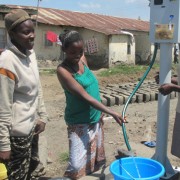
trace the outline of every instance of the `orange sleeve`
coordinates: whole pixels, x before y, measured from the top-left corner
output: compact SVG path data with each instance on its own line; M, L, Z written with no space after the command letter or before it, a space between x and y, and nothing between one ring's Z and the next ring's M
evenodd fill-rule
M6 76L12 80L16 81L15 80L15 76L11 71L1 68L0 69L0 74L4 75L5 76Z

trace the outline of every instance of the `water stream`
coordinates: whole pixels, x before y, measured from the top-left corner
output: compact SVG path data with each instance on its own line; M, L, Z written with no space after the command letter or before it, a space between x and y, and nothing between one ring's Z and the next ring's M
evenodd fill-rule
M142 178L141 177L139 170L139 169L135 160L134 156L132 154L132 158L136 168L138 174L138 178Z
M120 167L126 172L126 174L130 176L130 178L134 179L132 180L137 180L123 167L119 162Z
M138 176L138 178L142 178L141 177L138 166L133 155L131 156L133 160L133 164L134 163ZM121 164L120 162L119 164L120 166L132 180L136 180L136 178L131 175Z

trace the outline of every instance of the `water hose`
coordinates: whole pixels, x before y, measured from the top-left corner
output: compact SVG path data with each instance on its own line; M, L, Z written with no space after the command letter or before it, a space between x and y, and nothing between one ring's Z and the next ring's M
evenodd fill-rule
M136 85L134 89L128 98L126 104L125 103L122 113L123 120L125 117L126 110L128 106L128 105L130 102L132 98L137 91L140 87L143 82L151 69L155 61L157 53L158 46L156 43L155 46L153 56L151 61L150 64L142 77L137 85ZM122 125L122 129L124 138L128 151L131 151L131 147L129 143L126 131L125 124L124 122Z

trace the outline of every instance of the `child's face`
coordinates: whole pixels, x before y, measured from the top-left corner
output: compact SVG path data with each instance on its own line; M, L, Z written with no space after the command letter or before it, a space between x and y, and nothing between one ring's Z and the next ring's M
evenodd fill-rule
M84 47L83 46L83 41L79 41L75 42L69 45L70 46L63 51L66 53L66 58L70 63L74 64L78 63L83 54Z

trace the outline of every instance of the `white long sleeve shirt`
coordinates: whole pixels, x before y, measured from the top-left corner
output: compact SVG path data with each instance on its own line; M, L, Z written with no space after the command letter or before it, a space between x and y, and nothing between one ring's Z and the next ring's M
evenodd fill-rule
M7 48L0 56L0 151L6 151L10 150L10 143L9 136L25 136L29 134L36 122L36 114L38 113L42 121L46 123L48 118L44 104L41 87L39 79L39 74L38 70L37 63L34 51L27 51L26 55L22 53L9 41Z

